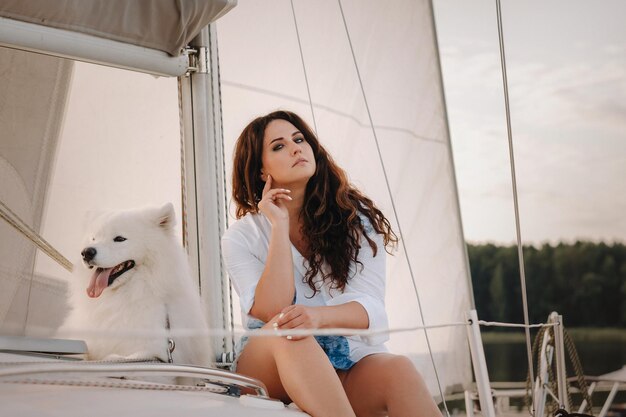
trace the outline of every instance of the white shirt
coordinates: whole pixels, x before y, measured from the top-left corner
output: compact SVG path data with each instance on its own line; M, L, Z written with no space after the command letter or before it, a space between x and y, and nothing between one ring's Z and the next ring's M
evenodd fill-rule
M307 268L307 260L291 245L294 270L294 280L296 295L296 304L308 306L328 306L339 305L354 301L360 303L367 312L369 320L369 329L388 329L388 321L385 309L385 252L382 236L376 233L366 217L361 216L367 235L377 244L377 255L373 257L373 252L366 239L362 238L358 259L362 264L351 265L350 277L343 291L331 288L328 282L318 286L319 290L313 297L313 290L303 281ZM253 305L256 287L265 267L271 234L271 224L264 215L249 213L231 225L222 238L222 252L225 264L239 298L242 312L243 325L248 328L248 323L252 317L249 313ZM347 336L350 352L350 359L355 362L372 353L387 352L384 342L389 339L387 333L370 336Z

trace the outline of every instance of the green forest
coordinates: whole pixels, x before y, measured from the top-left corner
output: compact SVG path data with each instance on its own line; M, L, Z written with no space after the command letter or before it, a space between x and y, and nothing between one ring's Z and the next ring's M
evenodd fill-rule
M618 243L610 244L586 242L577 242L573 244L542 245L538 247L524 245L523 249L530 322L534 323L545 322L550 312L556 311L564 316L565 327L626 327L626 245ZM468 250L475 302L479 318L483 320L523 323L523 313L519 267L517 246L498 246L491 244L469 245Z

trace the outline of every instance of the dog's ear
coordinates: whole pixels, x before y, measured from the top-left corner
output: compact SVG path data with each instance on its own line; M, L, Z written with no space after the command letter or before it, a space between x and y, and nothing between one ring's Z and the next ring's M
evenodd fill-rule
M167 203L161 207L157 210L155 219L159 227L166 229L172 229L176 224L175 214L174 207L172 203Z

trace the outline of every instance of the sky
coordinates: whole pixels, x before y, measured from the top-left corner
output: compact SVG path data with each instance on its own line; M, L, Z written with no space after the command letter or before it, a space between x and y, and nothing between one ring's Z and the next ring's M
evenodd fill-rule
M622 23L626 12L626 3L618 1L603 1L600 7L594 2L582 1L520 2L504 1L502 12L514 152L518 190L522 241L532 243L585 240L626 241L626 62L626 26ZM507 134L499 51L495 1L469 1L435 0L434 5L449 121L466 239L475 242L512 243L515 239L515 226Z

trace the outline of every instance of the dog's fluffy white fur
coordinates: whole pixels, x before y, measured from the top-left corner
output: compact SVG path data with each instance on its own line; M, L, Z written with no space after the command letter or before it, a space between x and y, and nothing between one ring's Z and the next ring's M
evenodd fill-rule
M165 333L167 320L174 335L175 348L172 354L174 363L210 366L212 362L211 346L206 332L207 324L197 288L192 281L186 256L174 234L175 214L172 204L167 204L162 207L101 214L89 223L82 253L82 262L75 265L70 298L71 311L59 331L65 337L75 332L77 338L85 340L88 348L88 359L94 360L158 358L163 361L168 361L168 342L165 336L144 337L152 331ZM185 333L192 330L199 331L193 337L176 336L176 331ZM115 274L131 267L113 280Z

